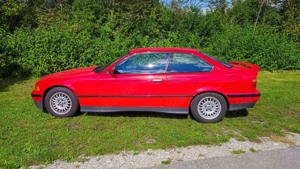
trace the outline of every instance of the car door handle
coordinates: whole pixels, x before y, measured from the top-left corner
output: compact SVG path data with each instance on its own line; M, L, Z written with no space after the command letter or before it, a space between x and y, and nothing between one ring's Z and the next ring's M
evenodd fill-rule
M164 80L160 79L152 79L152 82L162 82Z

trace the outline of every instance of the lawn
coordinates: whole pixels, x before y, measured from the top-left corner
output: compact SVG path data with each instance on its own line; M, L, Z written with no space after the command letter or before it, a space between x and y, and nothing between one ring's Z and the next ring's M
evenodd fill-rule
M0 168L16 168L33 164L48 163L56 159L75 160L80 155L97 155L111 153L117 153L124 150L132 150L137 152L149 149L162 149L181 146L196 145L220 145L233 137L242 140L248 139L252 141L259 141L258 136L272 136L283 135L288 132L295 132L300 133L300 71L283 71L274 73L262 71L259 75L258 82L258 88L262 93L261 98L254 108L236 112L227 113L226 117L222 122L214 124L204 124L198 123L189 116L183 115L175 115L155 113L133 112L122 113L100 114L83 113L77 116L70 118L56 118L47 113L45 113L35 107L30 95L35 83L38 79L32 78L20 80L12 79L0 79L0 110L1 115L0 122Z

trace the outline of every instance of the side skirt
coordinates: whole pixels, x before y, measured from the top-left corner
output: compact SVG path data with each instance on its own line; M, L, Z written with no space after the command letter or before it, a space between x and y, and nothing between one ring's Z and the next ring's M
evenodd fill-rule
M189 113L189 109L187 108L169 108L163 107L159 108L155 107L103 107L85 106L81 106L80 110L82 111L80 112L119 112L126 111L130 111L153 112L157 112L175 114L187 114Z

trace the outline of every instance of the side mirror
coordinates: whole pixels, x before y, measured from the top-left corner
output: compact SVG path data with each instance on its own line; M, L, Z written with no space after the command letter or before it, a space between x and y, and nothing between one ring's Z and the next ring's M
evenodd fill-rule
M109 69L109 74L113 76L114 78L115 76L114 69L112 68Z

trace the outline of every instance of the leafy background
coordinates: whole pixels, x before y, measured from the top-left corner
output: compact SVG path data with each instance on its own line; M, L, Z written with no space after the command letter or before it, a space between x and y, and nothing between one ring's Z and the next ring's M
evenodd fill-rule
M281 139L288 132L300 133L300 104L300 71L261 71L258 77L258 88L262 94L261 99L253 109L229 113L222 122L215 124L201 124L187 116L138 112L119 113L102 115L86 113L70 118L55 118L35 108L30 95L37 77L62 70L91 65L102 65L125 54L131 49L139 47L188 47L195 48L227 61L247 61L258 64L263 70L291 70L300 68L299 50L300 40L300 0L180 0L176 1L164 0L133 0L129 1L111 0L0 0L0 138L0 168L25 168L33 164L50 163L56 159L80 161L79 156L83 154L88 156L105 154L131 150L137 152L149 149L160 149L202 144L220 145L232 138L242 140L261 141L258 137L265 136ZM148 139L156 142L149 143Z
M247 61L257 64L263 69L272 71L282 69L300 69L300 1L294 0L187 0L160 1L156 0L135 0L129 1L113 0L87 0L83 1L77 0L30 0L26 1L2 0L0 4L1 13L0 18L0 66L0 77L42 76L51 73L67 69L95 65L103 65L115 58L123 56L131 49L141 47L186 47L195 48L215 56L226 61Z

